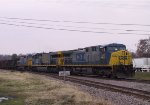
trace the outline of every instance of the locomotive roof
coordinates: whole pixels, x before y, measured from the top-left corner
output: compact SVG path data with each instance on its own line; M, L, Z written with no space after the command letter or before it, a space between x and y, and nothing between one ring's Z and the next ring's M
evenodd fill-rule
M99 45L86 47L84 48L96 47L100 47L113 46L126 46L124 44L112 43L111 44Z
M109 44L103 45L103 47L108 46L126 46L124 44L113 43Z
M113 43L109 43L111 44L99 45L92 46L81 48L80 48L73 50L61 51L63 53L67 53L65 54L72 53L73 51L77 51L82 50L86 48L96 47L100 47L113 46L122 46L127 47L123 44ZM44 54L48 54L46 53L42 52L44 53L38 53L32 54L28 54L27 57L32 56L36 56ZM53 55L58 54L58 51L54 52L48 52L51 53Z
M69 50L67 51L60 51L63 53L71 53L76 50ZM58 54L59 51L55 51L57 52L51 52L52 55L55 54L53 55Z

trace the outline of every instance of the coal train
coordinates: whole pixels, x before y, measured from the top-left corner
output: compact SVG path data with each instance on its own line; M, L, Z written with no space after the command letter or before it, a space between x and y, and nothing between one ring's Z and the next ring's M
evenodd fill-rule
M57 73L60 71L64 70L64 69L71 72L71 74L94 74L102 76L112 77L125 78L133 77L135 72L134 71L132 61L132 56L130 52L126 50L126 46L124 44L112 43L111 44L103 45L92 46L73 50L63 51L44 53L29 54L24 56L20 56L14 60L6 60L0 61L0 68L3 69L11 69L28 70L37 71L50 72Z

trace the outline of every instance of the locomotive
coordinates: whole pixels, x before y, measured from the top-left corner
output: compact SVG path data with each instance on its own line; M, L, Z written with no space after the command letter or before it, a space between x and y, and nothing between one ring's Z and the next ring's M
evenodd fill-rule
M95 74L97 75L111 77L126 78L134 76L134 71L132 61L132 56L130 52L126 50L126 46L124 44L112 43L111 44L103 45L92 46L83 48L75 49L76 50L60 51L56 52L42 53L32 54L24 56L20 56L17 60L17 63L12 64L11 66L14 65L13 68L17 68L23 70L46 71L44 72L58 72L64 69L71 72L71 74ZM0 65L1 68L7 67L8 64L7 63L3 64L5 62L1 60Z

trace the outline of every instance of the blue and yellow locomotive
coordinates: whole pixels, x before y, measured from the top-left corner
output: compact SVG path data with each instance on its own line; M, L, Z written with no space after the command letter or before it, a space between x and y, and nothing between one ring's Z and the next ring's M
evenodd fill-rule
M63 69L67 69L66 70L71 72L71 74L95 74L103 76L113 77L126 78L131 77L135 74L134 73L132 62L132 56L130 52L126 50L126 46L122 44L112 43L113 44L101 45L100 45L88 47L72 50L55 52L45 53L39 53L32 55L27 55L19 58L17 65L15 65L15 67L20 68L22 68L26 70L34 70L50 72L57 72ZM0 62L1 64L2 66L2 62Z
M113 77L120 77L122 78L131 77L135 74L134 73L132 62L132 57L131 53L130 53L126 50L126 46L122 44L119 44L114 43L110 44L101 46L103 45L101 45L88 47L81 49L79 49L71 52L69 58L70 56L71 65L69 66L73 67L74 71L74 72L78 71L78 73L92 73L104 76ZM64 65L68 66L68 63L66 63L67 59L65 55L66 55L64 52Z

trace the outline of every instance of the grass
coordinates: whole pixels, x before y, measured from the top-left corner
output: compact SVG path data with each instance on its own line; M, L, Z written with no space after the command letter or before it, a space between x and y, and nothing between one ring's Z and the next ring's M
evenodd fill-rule
M5 102L0 103L0 105L23 105L24 104L24 100L21 98L14 98L16 99L12 99L8 101L3 101Z
M135 79L144 80L150 80L150 72L136 72L135 75L134 79L135 77Z
M76 87L66 84L65 84L62 82L54 80L51 80L47 77L35 74L25 73L16 72L12 72L4 70L0 70L0 96L8 96L14 98L7 101L3 101L5 102L0 103L0 105L111 105L111 103L102 99L98 99L94 97L93 97L87 93L85 93L81 91Z

